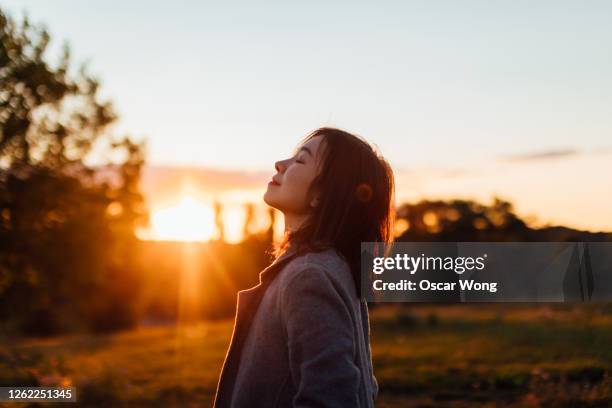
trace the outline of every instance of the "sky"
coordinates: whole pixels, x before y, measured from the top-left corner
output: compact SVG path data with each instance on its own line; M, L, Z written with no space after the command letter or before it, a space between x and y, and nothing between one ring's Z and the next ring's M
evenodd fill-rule
M554 223L592 230L612 230L612 217L607 204L612 198L612 76L612 60L609 47L612 36L612 1L467 1L287 2L106 2L2 0L2 7L16 17L26 10L32 22L46 24L53 38L50 56L67 40L76 62L88 62L89 71L101 79L103 95L111 99L120 116L115 131L147 139L148 165L155 170L187 167L237 181L231 189L249 189L257 198L274 172L274 161L287 157L302 137L318 126L336 126L356 133L373 142L397 172L399 199L463 197L487 200L496 194L513 201L520 215L537 217L540 223ZM155 179L149 178L145 187L155 197Z

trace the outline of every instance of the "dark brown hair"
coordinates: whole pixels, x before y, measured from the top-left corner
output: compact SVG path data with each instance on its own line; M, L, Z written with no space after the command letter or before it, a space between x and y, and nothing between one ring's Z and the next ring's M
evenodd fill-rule
M319 202L303 225L296 231L286 233L281 243L277 246L275 256L279 256L290 246L296 246L298 252L318 251L332 247L344 257L350 266L358 297L361 291L360 266L361 242L382 242L390 244L393 240L393 226L395 218L394 197L394 177L390 165L369 143L357 136L339 129L328 127L324 127L315 130L305 137L302 144L317 136L322 136L321 147L323 151L318 174L310 185L309 198L315 192L319 192Z

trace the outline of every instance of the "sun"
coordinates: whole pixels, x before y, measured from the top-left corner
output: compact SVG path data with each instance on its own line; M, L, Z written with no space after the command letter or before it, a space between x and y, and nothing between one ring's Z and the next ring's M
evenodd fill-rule
M214 212L211 206L204 202L197 200L190 196L183 196L177 204L169 207L161 208L152 212L150 219L150 228L149 235L152 239L159 240L186 241L205 241L211 239L215 232L215 221Z

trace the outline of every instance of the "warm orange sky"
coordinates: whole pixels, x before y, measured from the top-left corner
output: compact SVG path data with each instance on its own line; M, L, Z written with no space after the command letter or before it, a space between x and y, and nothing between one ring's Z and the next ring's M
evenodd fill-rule
M612 151L579 152L575 151L560 151L520 156L492 158L460 167L419 166L404 168L395 168L397 204L408 201L413 202L423 198L438 199L467 198L489 203L495 195L512 202L517 213L534 226L552 224L593 231L612 231L612 220L610 203L612 198L612 180L610 176ZM265 217L266 206L262 199L267 183L275 171L243 172L199 168L147 167L143 180L143 187L153 214L175 208L177 214L199 210L202 218L212 219L210 207L216 198L227 206L229 236L230 240L238 240L243 218L243 202L251 202L256 204L260 216ZM205 224L199 230L206 230L210 227ZM189 202L179 203L186 196Z

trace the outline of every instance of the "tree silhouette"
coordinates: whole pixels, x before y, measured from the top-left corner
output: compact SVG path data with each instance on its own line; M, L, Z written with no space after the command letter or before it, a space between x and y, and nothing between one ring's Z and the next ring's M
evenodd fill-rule
M138 278L132 264L136 227L144 225L147 220L144 200L139 190L140 173L144 160L144 145L135 143L126 136L118 140L112 137L107 126L117 119L110 102L99 100L99 82L87 73L84 67L74 73L71 67L69 48L65 45L63 55L56 67L48 63L45 55L50 39L48 31L30 24L27 18L18 23L0 10L0 318L6 329L44 334L84 327L108 329L133 325L137 314L129 299L138 292ZM96 167L87 165L86 160L95 145L103 155L124 157L120 162L103 161Z
M253 225L255 221L255 208L253 203L245 203L244 205L245 217L243 225L243 239L246 239L252 233L253 229Z
M434 201L424 200L414 204L405 203L397 211L398 219L405 221L406 231L401 234L398 240L428 241L506 241L519 240L529 228L513 211L512 204L496 197L492 204L488 206L468 200Z
M427 242L432 241L454 242L469 241L481 242L514 241L612 241L612 234L604 233L591 233L563 227L555 227L533 228L515 214L511 203L496 197L491 205L486 205L469 200L459 200L441 201L423 200L416 203L405 203L398 207L396 225L400 227L397 232L397 241Z
M273 242L274 238L274 227L276 220L276 214L274 208L270 207L268 208L269 220L269 226L267 230L266 231L266 240L269 242L270 246Z
M225 230L223 218L223 205L218 201L214 202L215 225L217 232L218 240L224 243L225 239Z

